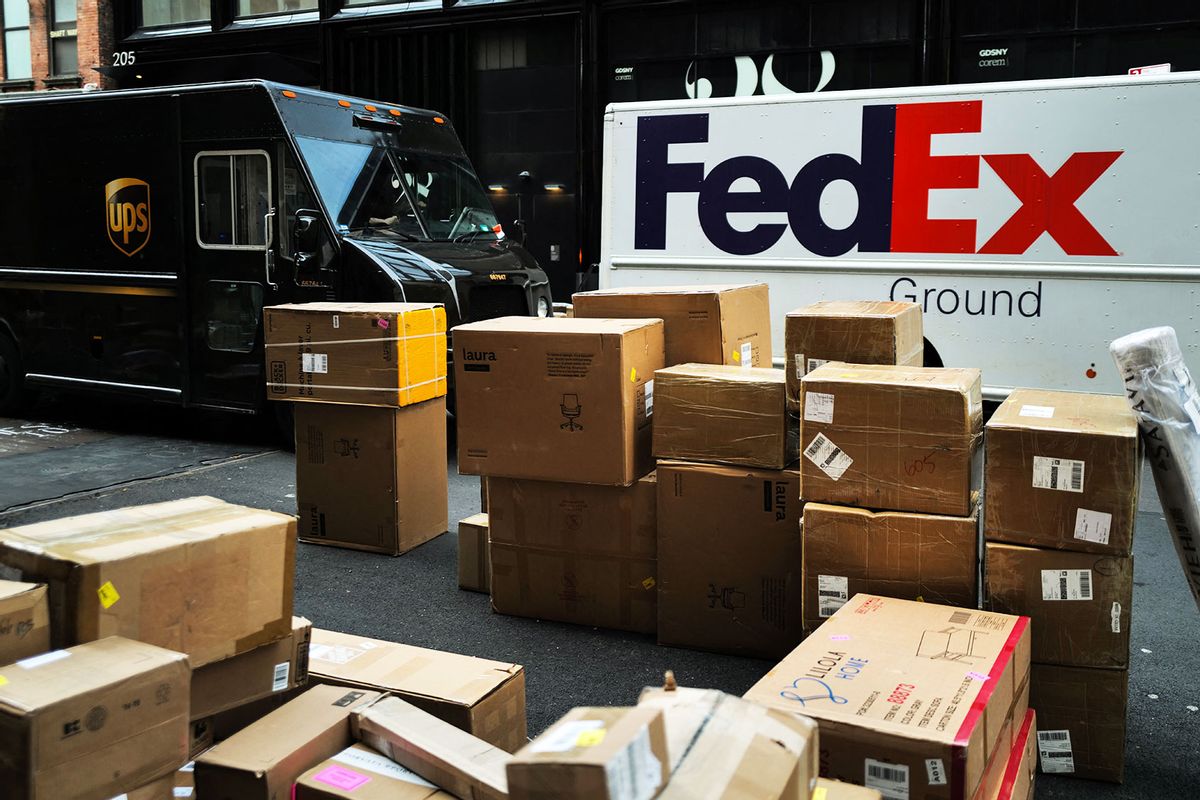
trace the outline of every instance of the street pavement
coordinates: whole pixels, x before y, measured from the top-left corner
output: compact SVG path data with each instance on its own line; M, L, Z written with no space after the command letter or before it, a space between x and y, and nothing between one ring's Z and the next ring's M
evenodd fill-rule
M642 687L660 682L663 671L672 668L681 684L716 688L739 695L769 669L770 662L656 646L652 637L491 614L487 596L457 589L455 535L444 535L399 558L304 544L297 551L296 611L321 627L523 664L527 671L529 733L534 736L575 705L631 705ZM269 420L87 398L48 396L21 418L0 419L0 528L123 506L200 495L295 514L294 456L279 448L279 438ZM1135 572L1126 781L1123 786L1039 775L1037 798L1157 798L1196 798L1200 791L1200 617L1189 595L1148 476L1135 541ZM479 510L479 479L457 474L450 444L450 524Z

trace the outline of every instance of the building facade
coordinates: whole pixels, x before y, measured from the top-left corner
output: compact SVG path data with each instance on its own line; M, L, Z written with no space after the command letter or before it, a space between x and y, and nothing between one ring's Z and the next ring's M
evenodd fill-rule
M503 222L525 220L530 249L550 274L559 300L592 277L591 266L598 260L603 116L606 104L617 101L821 91L1126 73L1130 67L1169 62L1175 70L1200 69L1200 7L1186 0L1147 0L1134 4L1103 0L746 0L736 3L696 0L423 0L390 3L367 0L113 0L113 43L101 56L102 71L119 87L261 77L442 111L452 118Z
M111 6L107 0L4 0L0 9L0 25L3 29L3 37L0 41L0 92L6 93L22 91L80 88L90 84L95 88L111 88L117 83L97 70L111 62L112 28Z

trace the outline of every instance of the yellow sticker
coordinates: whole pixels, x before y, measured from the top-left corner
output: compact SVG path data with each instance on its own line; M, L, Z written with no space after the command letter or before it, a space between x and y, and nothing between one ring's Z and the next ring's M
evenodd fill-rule
M827 789L824 787L816 787L813 791L811 798L811 800L826 800L827 794Z
M9 682L7 678L2 675L0 675L0 687L7 685Z
M601 744L605 737L607 731L603 728L582 731L578 736L575 743L577 747L593 747Z
M654 577L648 577L642 581L642 584L645 589L652 589L656 585L656 581Z
M120 595L111 581L107 581L97 589L97 594L104 609L109 609L120 599Z
M631 382L636 382L636 368L631 368L630 378Z
M924 595L918 595L915 599L916 602L925 602L923 596Z
M736 363L741 363L741 354L737 349L731 352L732 361Z

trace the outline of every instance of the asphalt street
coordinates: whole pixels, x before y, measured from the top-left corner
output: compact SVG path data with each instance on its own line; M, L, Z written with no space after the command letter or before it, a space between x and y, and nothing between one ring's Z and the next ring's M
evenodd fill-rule
M657 646L651 637L492 614L486 596L457 589L455 535L444 535L399 558L304 544L298 546L295 609L321 627L523 664L527 671L529 732L534 736L575 705L631 705L642 686L658 683L665 669L672 669L681 683L742 694L770 667L769 662ZM46 397L21 419L0 419L0 527L130 505L197 495L211 495L233 502L295 514L294 462L266 420L68 397ZM1200 780L1200 615L1191 601L1152 487L1147 478L1135 542L1135 572L1126 781L1123 786L1039 775L1037 798L1196 798ZM450 451L450 524L479 510L479 480L458 475Z

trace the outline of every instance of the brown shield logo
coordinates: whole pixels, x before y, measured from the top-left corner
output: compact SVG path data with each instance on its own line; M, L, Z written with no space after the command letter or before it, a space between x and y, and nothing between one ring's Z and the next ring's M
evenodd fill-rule
M108 182L105 187L107 229L110 242L126 256L132 256L146 246L151 235L150 188L148 182L133 178L121 178Z

